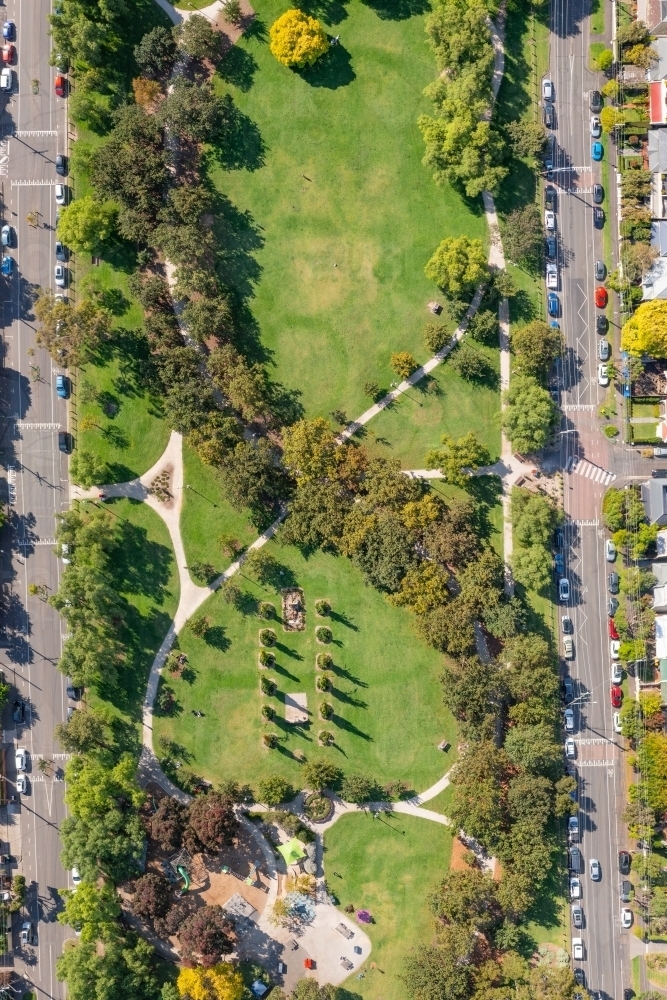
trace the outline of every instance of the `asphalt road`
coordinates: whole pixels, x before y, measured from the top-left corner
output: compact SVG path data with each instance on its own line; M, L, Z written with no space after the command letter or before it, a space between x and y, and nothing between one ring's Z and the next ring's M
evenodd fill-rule
M593 225L592 184L604 183L607 188L606 223L612 257L605 260L608 267L616 265L616 188L613 145L605 155L607 170L591 156L589 93L605 82L602 75L589 71L590 20L588 0L553 0L551 17L550 73L555 85L557 116L557 156L554 182L558 191L558 218L562 311L560 323L567 342L562 364L561 460L564 468L565 511L568 516L565 534L567 572L574 591L569 610L575 626L575 659L569 671L574 681L577 758L575 763L579 786L581 846L586 872L582 875L585 927L580 933L585 945L585 961L576 964L585 971L586 985L603 1000L622 1000L623 989L631 985L628 945L630 931L621 931L618 850L631 847L620 817L625 806L624 767L625 750L614 730L610 691L611 662L607 620L607 564L604 557L605 532L600 520L601 499L607 486L640 472L636 450L610 444L601 432L596 408L606 400L608 390L597 384L597 347L594 262L605 258L602 230ZM618 358L620 331L611 306L607 311L613 355ZM588 872L592 857L601 862L602 880L593 883ZM612 3L606 3L607 39L611 37Z
M28 792L18 805L0 809L0 836L16 859L13 870L25 874L29 889L24 913L14 916L9 952L0 960L35 988L39 996L64 997L66 988L55 978L55 962L70 931L55 921L60 902L57 890L68 885L68 875L60 864L59 824L65 816L64 783L56 773L65 763L52 737L55 724L67 718L66 680L55 668L62 646L60 617L42 600L28 595L28 586L34 583L53 593L58 587L60 564L54 553L55 514L68 506L67 461L58 449L58 429L67 429L67 404L55 396L55 371L47 353L35 345L35 326L30 306L35 287L53 287L56 210L54 160L57 153L67 153L66 102L54 95L55 70L49 66L48 14L52 11L50 0L7 0L0 17L15 21L17 58L13 67L13 93L0 95L0 181L2 185L3 219L15 228L17 238L11 252L16 265L14 277L0 279L4 356L0 379L0 455L12 517L1 536L0 571L3 595L3 646L0 650L0 664L15 687L10 698L25 701L25 724L13 723L11 705L3 720L9 794L15 793L14 747L23 746L29 753ZM33 946L20 947L20 925L30 919L36 932ZM53 763L44 774L39 767L40 756ZM26 220L29 213L36 213L33 226Z

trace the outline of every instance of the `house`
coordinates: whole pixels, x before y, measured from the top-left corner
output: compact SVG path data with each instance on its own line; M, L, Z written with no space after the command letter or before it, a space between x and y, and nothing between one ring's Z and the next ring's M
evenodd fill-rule
M658 257L650 269L642 279L643 300L663 299L667 298L667 257Z
M637 5L637 20L643 22L647 27L650 35L661 36L667 35L667 0L638 0Z
M657 532L656 547L656 552L657 558L667 558L667 530L663 530ZM652 568L654 573L655 571L654 567L658 564L654 562Z
M649 105L650 121L651 125L662 125L667 124L667 82L664 80L649 83Z
M664 586L658 586L653 589L653 610L657 613L667 613L667 586L663 585Z
M650 524L654 524L667 525L667 484L665 480L661 479L651 479L646 482L641 484L641 498Z
M656 578L657 583L655 587L667 587L667 563L659 562L652 562L651 571Z
M655 618L655 642L656 646L655 653L657 659L667 659L667 615L663 614L657 614Z
M652 175L651 180L651 211L654 221L652 225L651 244L655 246L661 256L667 256L667 129L655 128L648 131L648 165Z
M665 37L659 37L652 40L651 45L656 52L658 57L656 62L652 63L648 71L648 81L655 82L667 79L667 36Z

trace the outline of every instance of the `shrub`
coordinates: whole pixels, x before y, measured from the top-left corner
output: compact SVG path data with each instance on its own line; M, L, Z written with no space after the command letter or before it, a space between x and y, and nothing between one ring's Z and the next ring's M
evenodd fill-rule
M399 780L395 780L387 783L384 788L386 795L391 799L400 799L404 797L409 790L409 787L406 782Z
M322 692L326 692L331 690L332 685L331 680L331 676L327 673L323 673L325 674L318 675L316 681L316 687L318 691Z
M267 619L271 619L275 617L275 608L273 604L269 602L260 602L258 606L258 614L260 618Z
M322 617L328 616L331 610L331 605L329 601L325 599L320 599L315 601L315 608L316 614Z
M316 638L319 642L324 643L330 643L332 640L332 634L331 629L325 626L318 626L315 632Z
M275 693L276 687L276 682L264 675L260 678L260 689L263 695L271 696Z
M278 61L289 67L304 68L313 64L330 49L328 38L319 21L296 9L292 9L287 11L273 23L270 29L270 51Z
M175 703L175 698L173 690L163 683L160 689L157 699L158 708L167 715L171 711Z
M276 639L276 633L271 629L266 628L259 631L259 641L262 646L269 647L275 645Z
M266 805L271 807L276 806L283 802L291 800L294 796L294 789L285 779L278 775L274 775L260 781L258 790L259 796L259 800Z
M271 721L275 715L275 711L272 706L268 704L264 704L262 707L261 712L262 717L267 721Z
M331 731L325 730L321 730L318 735L318 739L321 745L325 746L329 746L333 744L335 739L334 735Z
M329 760L314 760L305 765L302 772L302 776L306 787L320 793L325 787L333 788L341 778L341 772L339 768Z
M199 638L204 639L210 627L210 621L204 614L198 614L191 617L186 624L193 635Z
M264 733L262 736L262 742L264 747L268 749L275 749L278 744L278 738L277 734L273 733Z
M408 379L419 366L417 362L410 353L405 351L391 354L390 365L395 374L402 379Z
M326 652L322 652L317 654L316 659L316 664L317 668L324 670L330 669L333 665L333 659L330 653Z
M362 775L349 775L344 778L341 790L342 798L346 801L357 803L361 803L370 800L375 790L375 785L373 781L367 777Z
M275 655L267 649L261 649L259 653L259 662L262 667L270 668L274 665L275 661Z
M440 324L428 323L424 330L423 341L425 349L432 355L436 354L448 343L450 336L444 325Z
M322 719L327 720L333 717L334 711L333 705L329 702L325 701L322 701L319 706L319 712Z
M619 429L614 425L609 424L604 427L604 435L611 439L619 435Z
M195 563L189 567L190 573L195 579L201 583L206 584L210 580L216 576L216 570L212 564L204 563Z
M239 25L242 19L242 14L239 0L227 0L227 1L224 7L224 17L230 24Z

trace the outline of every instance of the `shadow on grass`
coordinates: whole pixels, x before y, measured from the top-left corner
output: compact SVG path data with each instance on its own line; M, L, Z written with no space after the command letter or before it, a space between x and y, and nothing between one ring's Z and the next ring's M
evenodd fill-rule
M345 0L303 0L300 7L301 10L313 17L323 19L328 25L336 25L348 18L348 14L345 4Z
M342 45L336 44L331 47L326 55L318 60L313 67L296 71L309 86L331 89L337 89L353 82L356 76L351 64L351 55Z
M244 169L250 171L254 171L262 167L265 161L265 145L258 127L255 122L237 108L230 99L228 106L227 122L219 142L211 146L212 154L220 165L227 170L233 170Z
M329 617L334 621L347 627L358 633L360 627L356 625L344 614L331 610L329 613Z
M253 255L264 247L265 240L263 234L249 211L240 211L225 195L213 191L214 199L212 210L215 220L215 235L218 248L218 272L223 283L234 289L241 300L247 300L253 296L254 285L260 280L261 268ZM252 329L255 319L250 315L240 315L244 330L244 337L250 334L252 340ZM259 341L259 333L255 330L254 339Z
M217 75L227 83L236 87L243 92L249 91L253 84L258 65L253 55L243 48L235 45L228 50L219 64L216 71Z
M364 732L347 720L334 713L332 717L326 724L332 723L340 729L359 737L367 742L375 742L372 736Z
M274 647L284 655L292 659L302 661L304 660L304 656L293 649L278 641L277 640Z
M205 637L206 644L225 653L231 646L231 640L226 636L224 627L219 625L213 625L207 629Z
M380 19L385 20L404 20L416 15L424 14L432 8L429 0L364 0L365 5L369 7L375 11Z

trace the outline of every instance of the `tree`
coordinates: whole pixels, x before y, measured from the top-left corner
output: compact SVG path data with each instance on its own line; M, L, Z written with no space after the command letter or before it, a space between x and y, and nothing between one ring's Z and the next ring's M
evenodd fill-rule
M480 552L480 541L474 529L476 510L475 505L470 498L449 500L449 506L440 515L438 519L429 525L424 532L423 541L426 551L430 557L448 566L459 568L474 560Z
M538 209L533 203L513 210L507 215L503 229L503 244L506 257L517 265L526 265L533 269L539 264L543 251L543 242L542 219Z
M114 886L107 882L97 885L83 882L74 890L62 890L62 894L65 899L65 908L56 916L59 922L70 926L80 932L82 942L110 941L121 932L118 922L121 912L120 901Z
M278 502L287 499L291 490L290 480L276 466L274 460L274 449L264 437L257 442L240 441L220 465L226 494L233 507L239 510L250 509L254 522L266 525L268 519L273 513Z
M643 738L638 749L637 761L645 788L645 800L649 807L662 814L667 808L667 737L661 733L653 732L648 732Z
M317 479L331 475L335 469L336 440L330 425L324 418L318 417L308 420L304 419L298 421L290 427L283 428L283 463L294 475L308 479Z
M477 743L470 743L457 762L452 778L453 795L449 813L454 828L461 828L492 851L499 845L506 822L506 779L510 761L504 750L498 750L490 739Z
M473 62L478 68L481 75L493 67L493 51L488 23L483 9L474 5L463 8L456 3L436 3L426 19L426 29L440 69L452 71L453 76Z
M311 761L305 764L302 771L303 779L306 788L319 792L326 788L332 788L337 784L341 777L341 771L336 765L329 761L320 759Z
M563 336L561 332L542 320L534 320L521 328L512 330L511 344L516 360L516 369L520 374L529 376L543 383L553 363L560 355L563 348Z
M395 374L403 380L407 379L416 371L419 366L413 356L408 352L399 352L391 354L390 365Z
M169 796L165 796L160 801L158 807L151 820L151 835L158 842L162 849L168 852L175 852L181 845L186 819L186 814L183 806L176 800Z
M617 40L620 45L633 45L647 42L649 37L649 32L645 23L640 20L635 21L631 21L619 27L617 35Z
M297 483L297 489L289 508L289 515L279 535L285 544L296 545L305 550L316 549L320 547L336 550L344 529L346 517L351 507L351 499L337 482L325 483L314 480L304 480L301 476Z
M135 813L122 810L113 805L104 815L81 818L70 816L63 820L60 830L63 847L61 858L65 868L78 867L84 881L95 883L101 874L117 884L137 875L145 844L145 833L139 817Z
M182 923L178 930L178 936L181 949L181 957L183 965L190 967L198 965L209 968L218 964L223 955L228 954L234 950L236 939L234 925L220 905L208 905L197 909Z
M508 168L502 164L506 153L505 141L499 131L487 120L480 120L480 111L483 115L484 107L480 108L480 101L468 102L453 100L451 114L434 118L426 115L419 116L418 123L426 148L423 164L434 169L434 180L439 184L447 182L464 191L468 198L478 197L484 189L494 193L508 173Z
M498 342L499 324L497 311L486 309L478 311L472 318L468 330L471 338L480 343L497 346ZM540 239L541 237L541 221L540 223Z
M592 62L597 64L597 69L601 72L606 72L611 66L613 62L613 51L610 49L604 49Z
M539 157L543 150L547 135L546 129L542 123L523 120L510 121L505 126L515 154L522 157ZM525 209L514 210L512 215L522 213ZM532 205L526 208L534 209Z
M341 988L335 987L330 984L318 985L317 981L311 978L306 978L298 981L294 989L290 995L290 1000L344 1000L345 990ZM280 1000L279 996L276 1000Z
M84 450L77 450L70 461L70 476L74 482L86 489L94 485L102 485L109 476L106 464L94 453Z
M270 390L264 369L259 365L249 365L240 353L230 344L224 344L209 354L207 367L213 378L214 383L227 398L233 408L240 412L244 420L253 420L260 414L268 410Z
M294 796L294 790L290 784L284 779L276 774L260 781L258 791L260 801L270 807L274 807L283 802L291 800Z
M646 854L642 852L638 852L632 856L632 871L637 875L640 882L649 882L653 885L663 885L667 884L667 870L665 869L664 860L661 856L652 853Z
M402 977L407 996L411 1000L439 1000L443 998L450 1000L468 1000L471 992L473 968L468 962L461 961L458 955L443 947L423 946L408 955L404 962L404 972Z
M451 339L451 335L443 324L428 323L425 328L423 335L423 343L430 356L439 352Z
M516 726L509 729L506 736L504 747L507 754L511 761L521 768L534 773L555 776L561 766L562 758L562 747L554 740L552 728L544 724L531 726Z
M139 44L134 47L134 57L143 74L150 78L165 78L171 70L176 54L176 42L172 31L162 26L158 26L143 35Z
M530 970L529 980L534 1000L571 1000L576 991L576 984L572 970L569 966L564 967L539 966Z
M186 627L198 638L205 639L207 633L210 627L210 620L204 614L196 614L186 621Z
M135 893L131 903L133 913L147 918L164 917L171 906L171 888L169 883L163 876L149 872L137 880L135 886Z
M438 468L449 483L462 487L468 486L470 481L470 474L482 466L489 464L491 457L486 447L479 442L475 433L471 431L456 441L448 433L442 436L441 441L444 448L429 452L426 457L426 467L430 469Z
M522 603L517 597L513 596L509 600L490 606L484 613L484 624L491 634L502 639L508 639L527 630L528 618L526 609Z
M278 61L287 66L303 69L311 66L329 50L329 40L319 21L296 9L290 9L280 16L271 26L269 34L270 38L270 51Z
M448 605L439 607L419 619L417 623L417 630L424 640L433 647L452 656L463 656L475 649L474 612L459 598L454 598Z
M182 968L179 973L176 984L179 995L194 1000L241 1000L244 993L243 979L241 973L231 963L222 963L208 968Z
M205 59L215 63L219 59L222 49L222 36L213 29L207 18L199 14L194 14L181 24L178 29L178 38L183 49L190 57L201 60Z
M358 803L362 803L370 800L372 796L376 791L376 785L373 780L364 775L354 774L344 776L341 788L341 796L344 801Z
M95 749L108 747L104 722L100 716L94 712L86 712L79 710L74 710L66 723L58 723L54 729L54 735L66 753L87 753Z
M549 439L557 419L557 414L552 400L547 390L542 388L535 380L527 376L519 376L512 381L509 389L503 395L503 400L507 407L502 418L503 427L513 447L521 453L529 453L537 451L544 447Z
M417 567L409 569L401 582L400 590L388 596L389 602L397 606L405 606L418 615L424 615L448 601L449 595L447 584L448 576L435 564L428 562L422 562Z
M212 791L207 794L196 797L189 808L188 823L185 833L185 838L193 843L194 847L209 853L221 850L224 845L231 843L238 832L239 825L232 800L218 792Z
M132 1000L154 1000L159 993L159 986L154 969L154 951L151 945L138 936L106 942L101 951L94 942L75 941L57 960L56 971L58 980L67 981L67 993L71 1000L95 1000L102 995L132 997Z
M604 133L611 134L617 128L627 123L628 117L627 111L610 106L602 107L600 114L600 122Z
M469 563L459 572L458 579L462 597L480 614L491 604L499 601L503 590L504 578L504 568L502 560L492 548L486 547L482 551L477 559Z
M511 494L511 517L516 539L523 546L540 546L549 549L555 528L564 521L564 516L561 510L548 498L518 487L513 487Z
M462 870L450 870L431 893L428 900L431 911L440 920L447 924L454 924L484 932L489 930L499 920L500 914L496 896L496 886L492 874L473 868Z
M157 120L166 128L172 131L181 138L195 142L209 142L214 143L221 138L225 127L229 124L231 111L231 98L216 95L208 84L197 84L179 75L166 99L161 105L157 113Z
M376 522L372 519L364 519L364 526L358 542L354 548L348 548L347 554L351 554L354 562L361 570L367 582L379 590L390 593L397 591L406 572L415 564L414 539L412 534L395 515L386 515ZM355 511L354 507L347 519L346 527L347 531ZM345 550L345 535L341 541L341 547Z
M661 299L653 299L639 305L633 316L623 325L622 332L621 347L631 354L639 356L646 354L660 358L667 356L667 300Z
M41 291L35 303L35 314L41 325L37 335L37 343L46 349L58 365L67 368L78 367L94 356L97 350L111 336L111 317L107 312L90 299L84 299L75 307L63 302L58 302L50 291Z
M224 14L225 18L228 22L237 26L241 24L243 17L239 0L227 0L224 10Z
M648 70L653 63L658 61L659 56L657 50L650 46L642 44L637 44L626 49L624 53L624 60L628 63L633 64Z
M512 567L516 580L528 589L533 590L537 593L544 593L548 591L552 578L552 569L550 563L545 561L545 549L539 545L532 545L528 547L515 550L512 557Z
M463 235L457 238L451 236L442 241L426 265L424 270L427 278L435 282L442 290L444 294L454 299L458 299L473 291L488 275L488 264L481 240Z
M481 381L489 377L490 365L485 356L465 341L450 355L449 364L461 377L468 381Z
M112 205L98 203L92 195L88 194L73 201L62 210L57 229L58 238L77 253L94 253L110 238L114 230L116 211Z

